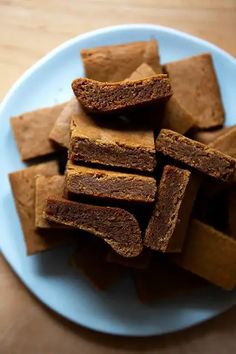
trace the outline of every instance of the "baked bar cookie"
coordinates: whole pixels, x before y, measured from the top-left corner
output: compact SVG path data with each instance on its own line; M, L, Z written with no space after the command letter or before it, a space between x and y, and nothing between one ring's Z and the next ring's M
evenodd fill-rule
M180 266L189 271L205 279L214 284L227 290L233 289L236 285L236 241L228 236L201 222L195 219L193 219L190 224L182 253L171 256L171 259Z
M85 76L94 80L112 82L125 80L128 77L143 63L147 63L157 73L161 73L162 71L161 67L157 41L153 40L147 41L133 42L125 44L106 46L89 49L84 49L81 51L81 55L85 71Z
M45 210L45 216L47 220L76 228L93 234L101 238L115 250L116 252L125 257L134 257L139 255L142 250L142 244L141 231L138 223L134 216L127 211L120 208L99 206L75 202L59 198L48 198Z
M169 252L180 252L182 249L184 240L188 225L189 219L198 189L199 185L199 178L189 171L173 166L165 165L156 196L156 200L153 212L145 233L144 241L144 245L156 251Z
M69 153L69 157L72 161L77 163L81 162L113 167L130 169L145 172L153 172L156 164L156 156L154 142L154 136L153 131L131 125L121 120L113 124L113 122L109 124L106 119L95 119L89 115L80 107L79 115L73 116L71 123L71 137Z
M17 210L20 220L26 246L27 253L28 255L47 250L66 243L71 242L72 238L65 230L40 230L35 228L35 176L39 175L52 176L58 173L58 166L56 161L53 161L32 166L16 172L10 173L9 178Z
M118 113L163 101L168 99L172 94L171 86L166 74L160 74L155 76L137 80L126 80L118 82L108 83L110 82L101 82L86 78L81 78L77 79L72 82L72 88L76 97L85 110L88 112L100 114L111 113Z
M233 180L236 164L236 160L225 154L215 149L209 147L201 143L188 138L176 132L170 130L162 129L156 140L156 151L172 158L191 167L196 169L201 172L210 176L226 182Z
M30 112L24 113L16 117L11 118L11 124L14 135L17 145L22 161L26 161L31 159L40 157L48 155L54 153L57 149L55 145L50 141L48 137L51 130L59 115L65 106L65 104L60 104L55 106L47 108L40 109Z
M185 59L169 63L164 66L164 72L168 73L174 93L175 97L184 109L192 116L195 121L195 126L203 129L207 129L223 125L224 121L224 110L216 75L211 55L206 53Z
M66 171L66 188L69 192L80 195L98 198L115 200L127 202L133 202L150 203L154 202L156 190L156 180L152 177L144 176L107 170L92 168L73 164L71 161L68 161Z

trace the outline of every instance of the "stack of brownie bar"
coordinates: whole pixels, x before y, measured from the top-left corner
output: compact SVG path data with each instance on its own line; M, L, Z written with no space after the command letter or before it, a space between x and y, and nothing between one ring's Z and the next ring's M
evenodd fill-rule
M10 120L21 158L24 162L31 162L31 166L9 175L11 185L21 223L28 255L48 250L70 242L77 242L78 248L70 260L71 265L83 272L98 289L107 289L123 271L129 270L133 274L138 294L142 301L152 301L161 296L169 296L201 286L207 281L224 289L231 290L236 286L236 194L235 179L236 159L236 127L224 127L224 109L211 55L201 54L190 58L161 65L158 44L155 40L81 50L86 77L72 81L73 98L65 103L23 114Z

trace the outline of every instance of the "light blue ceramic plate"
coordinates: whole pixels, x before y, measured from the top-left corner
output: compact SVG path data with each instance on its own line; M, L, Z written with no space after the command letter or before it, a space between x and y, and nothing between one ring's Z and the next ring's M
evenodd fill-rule
M235 59L222 50L207 42L192 36L167 28L151 25L125 25L97 30L77 37L58 47L37 63L20 78L7 95L1 105L0 154L1 163L0 182L1 201L0 210L0 220L1 224L0 237L1 250L8 262L24 283L42 302L63 316L79 324L95 330L113 334L136 336L143 336L161 334L182 329L206 320L224 311L236 303L236 292L227 293L215 288L201 289L190 296L161 300L150 306L141 304L137 297L132 283L128 277L123 279L108 292L102 293L95 291L83 276L74 271L67 266L67 259L71 251L70 247L30 257L26 256L21 229L14 205L7 176L8 172L20 169L24 166L20 160L10 128L9 117L20 113L66 100L72 96L70 84L75 77L83 75L83 69L79 54L81 49L90 47L156 38L160 42L161 59L163 63L203 52L212 52L226 110L227 124L236 123L236 106L235 102L236 88L236 63Z

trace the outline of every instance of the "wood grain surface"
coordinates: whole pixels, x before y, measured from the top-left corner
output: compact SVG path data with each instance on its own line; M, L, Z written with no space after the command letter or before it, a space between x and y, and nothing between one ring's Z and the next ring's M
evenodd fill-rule
M0 100L20 75L37 60L60 43L83 32L105 26L126 23L150 23L170 26L202 37L220 46L232 54L236 55L235 31L236 27L236 0L230 0L113 0L0 0ZM120 354L127 353L196 354L231 354L236 353L236 308L202 325L177 333L165 336L148 338L122 338L96 333L70 323L55 314L43 306L27 291L14 274L4 260L0 256L0 354L67 354L81 353L85 354L114 353Z

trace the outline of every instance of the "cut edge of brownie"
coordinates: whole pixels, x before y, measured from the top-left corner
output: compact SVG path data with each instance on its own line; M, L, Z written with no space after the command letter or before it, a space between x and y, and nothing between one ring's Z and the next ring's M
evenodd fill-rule
M156 203L152 215L145 233L144 244L154 250L165 252L180 252L182 248L193 203L196 196L198 183L196 181L193 177L190 171L173 166L167 165L164 168L163 172L156 196Z
M140 147L129 147L122 144L103 144L98 141L87 139L89 138L77 137L73 137L73 134L70 141L69 158L74 162L82 162L95 164L103 166L121 167L122 168L131 169L141 171L153 172L156 165L156 155L155 148L153 145L153 149L154 150Z
M131 174L91 168L77 165L73 165L70 160L67 165L65 182L68 192L80 195L98 198L108 199L138 203L150 203L154 202L156 190L156 180L152 177Z
M176 132L166 129L162 129L156 140L155 145L157 152L159 152L198 170L203 173L215 178L220 179L225 182L231 182L233 179L236 166L236 160L225 154L215 149L203 144L199 142L186 137ZM186 154L186 148L195 148L201 150L196 152L192 151L189 151L189 158ZM179 144L178 149L181 148L181 151L176 151L176 147L175 144ZM196 161L196 157L200 161L198 162ZM206 166L203 168L202 163ZM219 166L216 168L217 164Z
M125 257L135 257L139 255L143 249L142 242L141 232L137 219L130 213L122 208L97 206L71 201L61 198L55 198L51 197L47 199L47 204L44 213L47 220L67 225L93 234L101 238L115 250L119 254Z
M108 113L122 111L131 108L138 107L169 98L172 94L170 82L166 74L157 74L157 75L143 79L137 80L126 80L118 82L101 82L86 78L75 79L72 83L72 88L78 100L88 112L95 113Z

